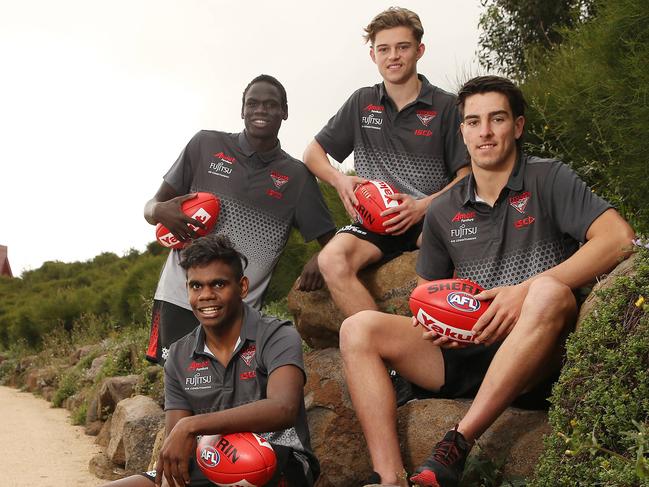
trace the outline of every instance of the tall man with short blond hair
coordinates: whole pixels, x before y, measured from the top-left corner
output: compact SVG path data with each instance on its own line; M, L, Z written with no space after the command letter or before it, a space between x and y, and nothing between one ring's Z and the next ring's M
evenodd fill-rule
M404 251L416 249L424 215L429 203L468 173L465 149L459 134L459 120L454 96L430 84L424 76L417 74L417 63L426 50L422 40L424 31L418 15L408 9L393 7L376 16L367 27L365 39L370 43L370 57L377 67L384 82L357 90L318 134L305 150L304 162L316 176L334 186L351 218L356 219L354 207L357 202L353 192L356 185L369 179L386 181L398 191L392 198L399 201L399 205L383 212L392 217L385 223L387 235L372 233L356 223L343 227L322 251L317 260L334 302L347 317L363 309L376 309L376 303L357 277L358 270L384 259L392 258ZM356 176L346 175L331 165L327 155L342 163L353 151Z

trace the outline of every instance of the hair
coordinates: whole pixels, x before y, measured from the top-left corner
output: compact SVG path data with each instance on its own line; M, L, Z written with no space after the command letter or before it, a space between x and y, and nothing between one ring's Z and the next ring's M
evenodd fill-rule
M383 30L404 26L411 30L417 42L421 43L424 31L421 21L418 15L412 11L408 9L400 7L391 7L386 10L376 15L364 30L366 34L364 36L365 41L373 44L377 33Z
M281 82L274 77L266 74L261 74L250 81L246 87L243 92L242 101L242 107L245 103L245 98L247 93L251 87L255 84L259 82L265 82L270 84L274 86L279 90L281 99L281 103L282 109L286 110L288 109L287 98L287 94L285 89Z
M506 78L498 76L488 75L473 78L466 82L460 89L458 93L457 104L462 118L464 118L464 107L467 98L472 95L490 92L495 92L500 93L507 97L514 119L520 116L524 116L527 103L521 90L510 80ZM522 142L522 136L515 142L520 149Z
M180 260L180 265L186 272L189 268L196 267L201 267L209 264L214 261L218 260L223 262L229 266L239 281L243 276L243 270L248 264L247 258L236 250L227 236L214 234L210 234L192 241L181 253Z

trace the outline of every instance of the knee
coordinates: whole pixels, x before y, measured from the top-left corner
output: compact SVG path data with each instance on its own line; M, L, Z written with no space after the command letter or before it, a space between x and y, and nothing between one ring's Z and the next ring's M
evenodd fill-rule
M339 334L339 341L340 351L343 359L364 349L372 348L373 336L372 324L375 311L361 311L345 319L341 326Z
M318 265L321 273L326 281L330 282L335 279L339 279L347 273L350 267L347 255L339 246L334 243L330 243L321 250L318 256Z
M530 308L548 319L543 321L563 325L572 316L576 313L576 301L572 290L566 285L553 277L547 276L543 276L533 281L530 286L525 302L525 306Z

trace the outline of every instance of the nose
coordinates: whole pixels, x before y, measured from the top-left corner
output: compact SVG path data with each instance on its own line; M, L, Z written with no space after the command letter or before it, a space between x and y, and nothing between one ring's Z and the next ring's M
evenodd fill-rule
M390 48L389 57L390 60L398 59L400 56L400 52L397 46L394 47Z
M199 295L199 300L211 300L215 298L216 294L216 293L213 287L208 285L209 286L203 286Z
M487 122L482 123L480 129L480 136L484 138L490 137L493 133L492 127L490 121L485 121Z

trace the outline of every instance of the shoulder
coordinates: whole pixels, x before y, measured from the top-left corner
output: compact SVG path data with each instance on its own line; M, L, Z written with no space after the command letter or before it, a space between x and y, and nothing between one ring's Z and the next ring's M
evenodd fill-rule
M255 309L246 305L247 311L256 329L258 345L261 346L270 339L282 338L296 338L301 341L300 336L291 321L277 318L273 316L266 315Z
M363 103L367 102L378 103L380 100L380 91L381 83L372 86L362 87L353 92L348 98L346 103L354 103L352 102Z
M270 164L270 170L281 170L288 173L288 176L296 178L302 185L306 179L313 178L312 174L302 161L290 155L282 149L279 157Z
M558 172L563 172L572 173L573 171L568 165L557 159L551 158L545 158L523 155L523 161L526 166L525 173L527 179L534 178L539 179L544 179L550 175L555 174Z
M200 324L194 330L175 342L170 346L167 358L165 364L166 369L167 364L176 365L178 362L180 357L184 356L188 356L193 352L198 334L200 331Z
M194 144L199 145L203 143L218 142L222 143L224 141L236 143L237 139L237 134L235 134L224 132L212 130L208 130L204 129L197 132L191 139L190 144Z

